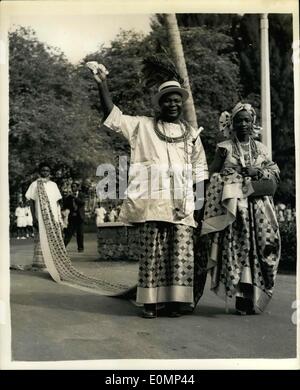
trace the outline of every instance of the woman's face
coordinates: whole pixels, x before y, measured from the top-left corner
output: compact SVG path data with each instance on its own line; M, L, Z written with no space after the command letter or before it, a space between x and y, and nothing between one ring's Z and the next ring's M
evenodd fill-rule
M233 119L233 127L238 137L244 138L246 135L246 137L250 135L252 128L252 116L245 110L241 110L243 111L238 112Z
M182 97L180 94L171 92L165 95L161 98L159 103L160 107L161 114L161 118L166 121L173 122L177 120L180 116L182 112L182 108L183 104Z

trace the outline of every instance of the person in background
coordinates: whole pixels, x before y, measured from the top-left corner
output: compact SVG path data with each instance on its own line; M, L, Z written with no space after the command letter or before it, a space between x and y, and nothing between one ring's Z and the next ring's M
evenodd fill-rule
M50 180L50 164L46 162L39 163L39 178L31 183L25 195L26 199L30 201L30 205L33 222L33 227L39 232L35 236L35 246L32 267L34 269L46 269L44 258L43 248L46 252L46 245L41 247L41 242L47 242L49 238L46 233L47 227L44 222L42 212L42 208L50 208L51 216L57 225L61 225L61 216L60 201L62 197L56 183Z
M100 202L98 202L98 206L95 210L96 220L96 226L99 227L105 221L105 217L107 213L104 207L102 206L101 206Z
M30 202L28 200L25 204L26 222L26 236L27 238L31 236L32 237L34 237L33 224L33 220L30 206Z
M26 228L27 224L26 213L26 209L24 206L23 201L19 202L18 206L15 211L15 215L17 219L16 224L17 222L17 239L26 239Z
M119 217L121 210L121 205L119 205L116 207L117 215L117 219Z
M64 233L67 228L68 226L68 220L70 212L70 210L68 209L62 209L61 211L62 217L63 227Z
M116 210L117 209L114 209L111 205L109 208L108 221L111 222L115 222L118 216L118 214Z
M276 207L278 216L278 221L280 222L284 222L285 220L285 215L286 205L282 203L278 203Z
M63 209L71 210L68 217L68 225L65 230L64 237L64 241L66 248L69 243L74 233L76 233L77 246L78 252L84 252L84 230L85 208L85 202L84 195L79 189L79 183L73 182L71 186L71 193L64 199Z
M286 221L290 222L292 219L292 210L289 208L288 207L285 211L285 217Z

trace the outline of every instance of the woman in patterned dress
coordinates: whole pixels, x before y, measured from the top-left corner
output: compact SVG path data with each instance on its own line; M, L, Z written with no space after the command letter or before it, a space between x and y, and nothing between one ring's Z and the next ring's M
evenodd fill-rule
M206 196L206 203L202 228L202 235L208 234L209 240L209 266L212 270L212 291L226 299L236 297L235 307L237 314L245 315L262 312L272 297L274 284L280 257L280 235L272 197L279 179L279 170L277 165L271 161L266 148L262 143L254 139L256 114L250 104L237 103L230 115L227 111L220 116L220 127L227 139L217 145L215 158L210 169L210 182Z

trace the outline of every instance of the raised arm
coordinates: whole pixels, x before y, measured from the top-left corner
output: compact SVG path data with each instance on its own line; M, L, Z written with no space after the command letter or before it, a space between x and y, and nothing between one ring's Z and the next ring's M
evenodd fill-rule
M106 119L112 110L114 105L112 101L108 87L106 77L107 79L108 72L104 66L105 65L99 64L94 61L90 61L92 62L87 62L86 65L92 72L95 80L97 82L100 100L104 113L104 119Z
M104 119L106 119L109 115L113 108L113 103L110 94L107 84L106 80L105 80L101 82L97 82L98 86L100 101L103 108L104 114Z

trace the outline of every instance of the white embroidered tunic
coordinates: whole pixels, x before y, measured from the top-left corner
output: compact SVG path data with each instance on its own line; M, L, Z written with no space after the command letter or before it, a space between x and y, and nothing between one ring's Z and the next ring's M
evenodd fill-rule
M62 197L56 183L50 180L49 180L44 183L44 185L45 189L48 196L49 201L52 212L54 217L57 222L61 221L60 208L57 203ZM37 192L37 181L33 181L30 185L25 195L26 199L35 201L35 207L37 219L41 217L40 209L39 200Z
M196 223L193 216L194 208L193 184L208 179L208 171L205 153L198 131L192 128L185 141L170 143L160 138L155 131L155 122L154 118L142 116L133 116L123 115L119 108L115 106L104 123L105 126L123 135L129 142L131 149L131 156L128 185L119 218L123 222L130 222L161 221L178 224L182 224L195 227ZM182 125L158 121L157 127L159 131L169 137L180 137L186 129Z

